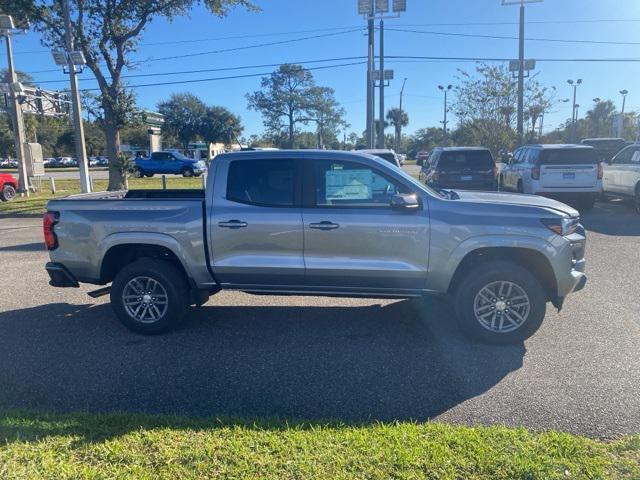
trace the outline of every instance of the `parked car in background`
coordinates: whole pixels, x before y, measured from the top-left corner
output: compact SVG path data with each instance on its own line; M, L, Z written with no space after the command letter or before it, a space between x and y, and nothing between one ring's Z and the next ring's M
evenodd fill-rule
M401 164L397 154L393 150L387 149L365 149L361 150L357 150L356 153L364 153L376 156L400 168Z
M54 287L78 287L80 283L112 286L93 292L94 296L110 294L113 310L123 324L134 331L149 334L163 332L176 326L191 305L201 305L220 290L237 290L251 293L406 298L439 295L453 296L459 325L466 334L482 341L501 344L521 342L533 334L543 322L548 301L560 308L568 295L585 287L585 231L574 208L547 198L488 192L436 192L382 159L364 154L319 150L233 152L217 156L205 190L135 190L75 195L50 201L43 221L45 242L51 257L46 267Z
M497 189L496 176L496 164L489 149L482 147L440 147L433 150L428 160L422 167L419 177L422 182L436 189L453 189L493 191Z
M98 156L96 161L96 165L99 166L108 166L108 158L104 156Z
M625 148L621 151L603 166L603 191L605 195L610 195L624 197L633 199L636 212L640 214L640 144L635 144Z
M524 193L542 195L575 204L579 209L586 210L593 208L596 199L602 190L603 168L598 155L593 147L582 145L547 144L549 145L526 145L516 150L511 160L499 176L499 188Z
M10 174L6 173L0 173L0 201L9 201L15 198L18 185L17 179Z
M150 157L146 158L133 158L134 165L133 170L134 176L140 178L145 176L150 178L155 174L180 174L187 177L199 176L206 172L207 168L205 162L188 157L176 151L160 151L152 153Z
M428 160L429 156L429 152L425 151L421 151L417 153L416 160L416 165L421 166Z
M589 138L581 140L582 145L592 146L596 150L601 162L608 162L620 151L627 146L627 142L621 138Z

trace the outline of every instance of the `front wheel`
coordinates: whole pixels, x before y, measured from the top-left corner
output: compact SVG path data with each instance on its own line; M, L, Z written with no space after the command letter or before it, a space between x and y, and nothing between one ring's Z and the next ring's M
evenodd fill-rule
M133 176L136 178L142 178L144 177L144 173L141 169L137 168L136 167L133 171Z
M466 272L465 277L457 289L455 294L456 310L459 325L464 334L479 341L495 344L512 344L524 341L536 332L544 319L546 311L546 297L545 292L539 281L526 269L515 263L498 261L490 264L484 263Z
M116 276L112 284L111 297L112 308L120 321L129 329L141 334L155 334L165 332L175 327L180 321L184 315L189 302L189 296L187 283L182 271L169 262L163 260L149 259L142 259L131 264L122 269Z
M188 168L187 168L182 171L182 173L183 177L188 178L188 177L192 177L194 176L194 172L192 169Z
M6 184L0 192L0 200L5 201L9 201L13 200L16 196L16 190L12 185Z

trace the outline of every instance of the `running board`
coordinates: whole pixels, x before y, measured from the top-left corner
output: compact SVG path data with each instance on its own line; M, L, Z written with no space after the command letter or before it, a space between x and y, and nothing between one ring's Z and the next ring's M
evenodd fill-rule
M107 286L94 291L88 292L88 295L93 298L98 298L102 296L108 295L111 291L111 286Z

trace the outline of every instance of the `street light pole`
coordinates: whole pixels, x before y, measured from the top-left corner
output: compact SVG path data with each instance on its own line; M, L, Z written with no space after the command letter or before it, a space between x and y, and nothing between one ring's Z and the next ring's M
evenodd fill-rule
M520 6L519 33L519 59L518 82L517 122L518 144L522 146L524 135L524 45L525 23L525 11L524 0Z
M0 34L5 37L8 62L8 89L12 114L12 123L14 134L14 142L17 158L18 156L18 179L19 181L18 190L29 198L29 185L27 168L24 148L25 138L23 115L22 108L18 96L13 87L17 84L18 80L14 65L11 37L13 26L13 21L11 17L7 15L0 15L0 21L3 25L0 28Z
M625 112L626 97L629 92L625 89L618 92L622 95L623 99L621 114L623 117Z
M379 54L380 58L379 63L380 78L379 85L379 116L378 135L377 140L378 148L383 149L385 148L385 113L384 90L385 86L384 63L384 20L381 19L379 29L379 39L380 43L379 48Z
M68 0L63 0L62 5L65 24L65 40L67 51L68 65L70 78L73 121L74 131L75 147L78 163L80 175L80 188L82 193L91 192L91 186L89 176L88 165L85 142L80 95L76 73L76 66L72 60L70 53L73 51L73 41L71 28L71 24Z
M570 140L574 142L576 141L575 137L577 132L577 106L576 102L577 98L577 87L582 84L582 79L577 79L574 83L571 79L566 82L573 87L573 93L572 116L572 121L571 136Z
M446 143L448 139L448 131L447 126L448 122L447 117L448 106L447 97L448 91L452 89L452 85L447 85L446 89L443 85L438 85L439 89L444 92L444 114L442 124L443 122L443 134L445 142Z
M396 141L395 152L399 152L400 148L401 134L401 123L403 115L403 94L407 79L406 76L403 81L403 84L400 93L399 111L400 113L400 125L397 129Z
M374 23L375 7L372 0L369 5L368 26L368 57L367 80L367 103L366 116L367 148L373 149L375 144L375 133L374 129L375 125L374 116L375 106L374 83L373 77L375 48L375 27Z

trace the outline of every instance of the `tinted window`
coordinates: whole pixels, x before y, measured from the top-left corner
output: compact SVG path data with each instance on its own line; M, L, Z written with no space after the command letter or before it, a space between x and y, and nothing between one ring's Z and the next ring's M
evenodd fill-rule
M438 165L440 169L451 170L470 170L484 171L492 169L495 165L494 161L490 152L488 151L448 151L443 153Z
M572 149L544 150L540 155L540 163L545 164L591 164L598 163L599 159L594 149L584 149L574 148Z
M294 160L242 160L230 162L227 184L227 200L265 206L294 206Z
M314 172L316 199L316 206L383 207L389 207L392 196L398 193L409 193L408 189L401 184L384 176L381 172L357 163L349 162L322 160L314 163Z
M161 152L154 152L151 157L151 159L156 160L164 160L168 158L169 156L168 154Z
M621 164L630 163L636 149L628 148L619 153L615 158L613 163L617 164Z

